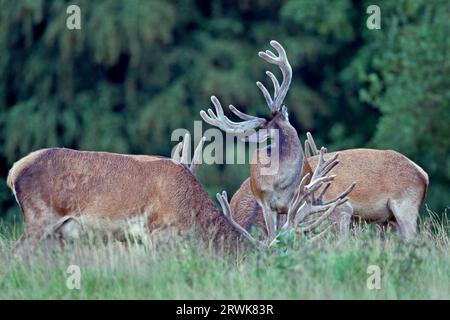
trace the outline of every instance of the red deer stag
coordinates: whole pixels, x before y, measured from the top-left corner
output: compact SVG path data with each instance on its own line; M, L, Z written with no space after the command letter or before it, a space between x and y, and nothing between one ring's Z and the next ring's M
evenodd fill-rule
M24 214L25 230L18 244L33 243L41 239L44 234L57 223L64 224L66 217L75 217L99 225L119 224L133 217L140 217L146 219L149 230L168 228L179 230L188 230L194 225L199 228L201 235L207 238L211 236L211 229L216 228L215 238L234 233L202 186L186 166L168 158L158 156L130 155L102 152L80 151L63 148L52 148L34 151L14 164L8 175L7 182Z
M229 109L243 121L239 122L233 122L225 116L221 105L217 98L213 96L211 100L216 110L216 114L209 108L207 114L203 109L200 113L203 120L211 125L215 126L228 133L237 134L247 134L251 130L264 129L248 137L249 140L263 141L269 137L279 141L264 148L257 149L253 156L250 167L250 188L255 200L261 207L269 239L274 239L279 225L279 215L286 215L290 204L300 183L304 154L296 130L289 122L287 109L283 102L289 88L292 77L292 70L283 47L276 40L269 43L278 51L278 57L270 51L259 52L259 56L270 63L276 65L281 69L283 80L281 86L272 73L268 71L266 73L272 81L274 86L274 97L272 98L265 87L260 82L256 83L263 93L273 118L269 121L263 118L254 117L243 113L230 104ZM269 165L275 164L279 170L267 170ZM273 136L274 132L278 134L277 138Z

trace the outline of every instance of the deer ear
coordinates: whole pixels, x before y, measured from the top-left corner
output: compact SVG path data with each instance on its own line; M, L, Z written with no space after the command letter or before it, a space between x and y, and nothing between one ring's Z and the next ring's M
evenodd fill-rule
M261 129L248 136L243 137L241 140L245 142L254 143L258 143L265 142L270 136L270 131L266 129Z

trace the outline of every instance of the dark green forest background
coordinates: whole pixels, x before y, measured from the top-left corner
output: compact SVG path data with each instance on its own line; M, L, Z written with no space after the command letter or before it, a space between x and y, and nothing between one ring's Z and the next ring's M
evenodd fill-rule
M292 121L303 141L306 131L311 131L320 144L332 151L348 148L365 147L398 150L422 166L430 175L430 187L426 202L432 210L440 213L449 205L450 187L450 82L449 54L450 10L448 0L370 1L345 0L273 1L265 0L215 1L124 1L106 0L86 1L0 0L0 216L9 220L19 209L5 181L8 170L14 162L31 151L44 147L61 146L85 150L100 150L124 153L169 155L175 143L170 141L170 133L177 128L193 129L193 120L200 120L199 111L210 105L209 96L218 95L224 105L232 103L253 115L268 116L267 107L254 81L267 81L264 72L269 66L257 56L258 50L270 49L269 40L276 39L285 46L293 68L294 78L286 101ZM247 166L202 165L198 177L212 195L224 189L233 193L248 174ZM82 10L81 30L67 30L67 4L78 4ZM368 30L366 7L376 3L381 9L381 30Z

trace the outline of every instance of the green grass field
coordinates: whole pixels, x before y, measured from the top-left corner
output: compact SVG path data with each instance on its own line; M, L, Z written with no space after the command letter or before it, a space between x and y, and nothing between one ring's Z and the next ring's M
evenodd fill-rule
M430 214L420 222L420 234L414 242L404 243L396 234L388 233L382 238L374 227L355 227L349 238L328 238L315 242L299 239L282 243L263 252L242 249L232 254L224 254L195 239L177 239L157 245L147 240L144 244L131 244L125 245L112 241L105 244L83 244L67 246L64 252L56 251L46 255L37 251L22 261L12 252L12 245L19 231L2 226L0 244L0 299L450 299L450 259L449 224L446 215L443 222L439 222ZM371 264L380 267L381 288L370 290L367 286L367 269ZM71 290L66 286L69 265L80 266L80 289Z

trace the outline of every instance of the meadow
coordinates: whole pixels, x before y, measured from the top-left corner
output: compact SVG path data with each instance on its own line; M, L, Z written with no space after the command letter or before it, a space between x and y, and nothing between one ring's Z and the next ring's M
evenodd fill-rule
M14 241L21 233L20 223L14 227L2 225L0 235L0 299L450 299L450 261L449 222L446 214L439 221L433 212L429 211L421 220L419 236L414 241L407 243L401 240L397 234L389 232L382 235L376 227L366 225L353 227L351 235L346 238L331 236L312 242L303 237L283 239L276 245L264 251L258 251L244 245L232 253L226 252L191 236L156 242L151 237L139 242L129 241L125 244L114 241L100 242L92 238L75 244L68 244L63 251L57 249L50 252L35 250L26 257L18 257L12 249ZM67 283L70 276L68 269L70 265L80 266L80 289L68 289ZM375 265L380 269L380 289L369 289L367 282L369 277L368 268Z

